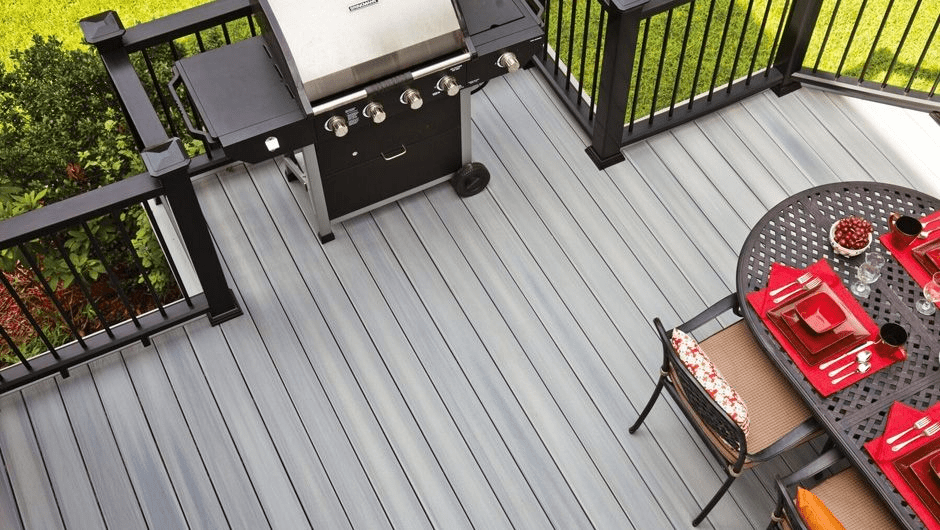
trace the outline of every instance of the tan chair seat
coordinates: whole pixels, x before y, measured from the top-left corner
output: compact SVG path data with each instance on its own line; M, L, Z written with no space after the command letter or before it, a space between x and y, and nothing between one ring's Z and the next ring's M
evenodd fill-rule
M853 468L849 468L828 479L811 489L848 530L865 529L874 529L885 530L900 529L901 527L887 508L861 475Z
M772 363L742 320L722 330L701 342L701 347L729 383L742 397L748 409L750 424L747 442L749 453L756 453L768 446L810 417L811 413L797 393Z

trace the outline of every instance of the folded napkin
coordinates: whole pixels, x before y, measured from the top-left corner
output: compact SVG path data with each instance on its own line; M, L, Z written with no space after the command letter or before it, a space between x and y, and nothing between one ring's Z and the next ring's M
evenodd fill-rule
M917 239L911 244L905 247L897 247L892 240L890 231L880 236L879 240L886 249L891 253L918 284L922 287L931 279L931 275L917 260L913 255L913 250L919 246L935 240L940 239L940 229L925 240ZM923 224L935 218L940 217L940 212L936 212L919 219ZM935 224L927 228L931 230L935 228L940 228L940 224Z
M928 438L920 438L905 446L901 451L893 452L884 440L903 431L914 424L920 418L926 416L931 417L931 424L940 420L940 403L933 405L925 412L895 401L888 412L883 435L868 442L864 446L888 479L917 514L928 529L935 530L940 530L940 524L937 520L897 470L894 464L895 460L918 449L924 445L940 443L940 433ZM915 435L919 430L914 430L900 438L895 445Z
M821 395L828 396L902 359L904 356L895 356L892 350L881 345L868 348L872 351L871 368L867 373L858 373L844 379L837 384L832 384L832 378L827 375L829 371L843 364L842 360L824 371L807 363L790 342L788 338L766 314L776 306L772 301L774 297L769 295L769 291L793 281L807 271L822 279L843 304L858 320L870 334L872 340L877 340L879 328L858 302L843 285L839 276L834 272L825 259L821 259L803 270L776 263L771 266L768 286L761 290L749 293L747 299L768 328L806 378ZM845 364L854 361L853 356L843 360ZM795 298L790 298L782 303L790 303Z

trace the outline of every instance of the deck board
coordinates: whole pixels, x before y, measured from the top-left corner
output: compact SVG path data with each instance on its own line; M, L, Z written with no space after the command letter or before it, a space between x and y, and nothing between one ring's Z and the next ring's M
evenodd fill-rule
M36 437L38 447L42 454L52 487L55 492L65 526L72 528L96 528L103 525L104 521L79 448L57 389L55 380L47 379L25 389L22 393Z
M493 528L685 528L725 477L675 405L662 399L637 435L626 432L655 385L661 353L650 319L658 315L669 327L733 291L736 255L751 226L775 203L811 185L846 180L882 180L940 193L940 129L925 115L804 88L781 99L767 92L624 149L627 161L599 172L583 153L589 139L536 72L525 71L493 81L473 99L471 132L475 159L489 166L493 180L482 194L461 200L444 184L337 225L336 240L322 247L312 229L313 210L300 183L287 184L274 163L231 167L196 180L196 188L227 276L246 314L214 328L203 318L153 337L153 346L135 345L0 399L0 525L4 528ZM706 520L703 528L764 528L773 502L773 476L791 471L820 448L816 443L744 474Z

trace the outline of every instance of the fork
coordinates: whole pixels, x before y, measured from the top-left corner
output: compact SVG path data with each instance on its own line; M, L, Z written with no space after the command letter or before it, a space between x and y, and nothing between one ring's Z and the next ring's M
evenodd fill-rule
M916 440L922 437L928 437L932 436L938 432L940 432L940 421L931 425L915 436L899 444L892 447L892 451L896 452L915 440Z
M813 274L809 272L805 272L795 280L785 285L775 289L769 292L770 296L775 296L779 294L779 293L796 284L803 284L813 278Z
M809 291L814 289L821 285L822 281L820 278L815 278L804 284L797 289L786 294L773 299L773 303L775 304L779 303L795 294L805 291Z
M890 445L899 439L904 435L915 429L922 429L928 425L930 421L930 418L925 416L917 420L913 425L913 426L887 439L886 443Z

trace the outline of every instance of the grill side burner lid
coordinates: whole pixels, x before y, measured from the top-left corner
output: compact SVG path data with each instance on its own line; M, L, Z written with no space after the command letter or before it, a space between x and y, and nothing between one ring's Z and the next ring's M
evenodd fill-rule
M463 34L451 0L261 0L262 11L269 25L278 25L282 38L279 45L290 52L308 100L313 101L403 71L412 66L463 49Z

